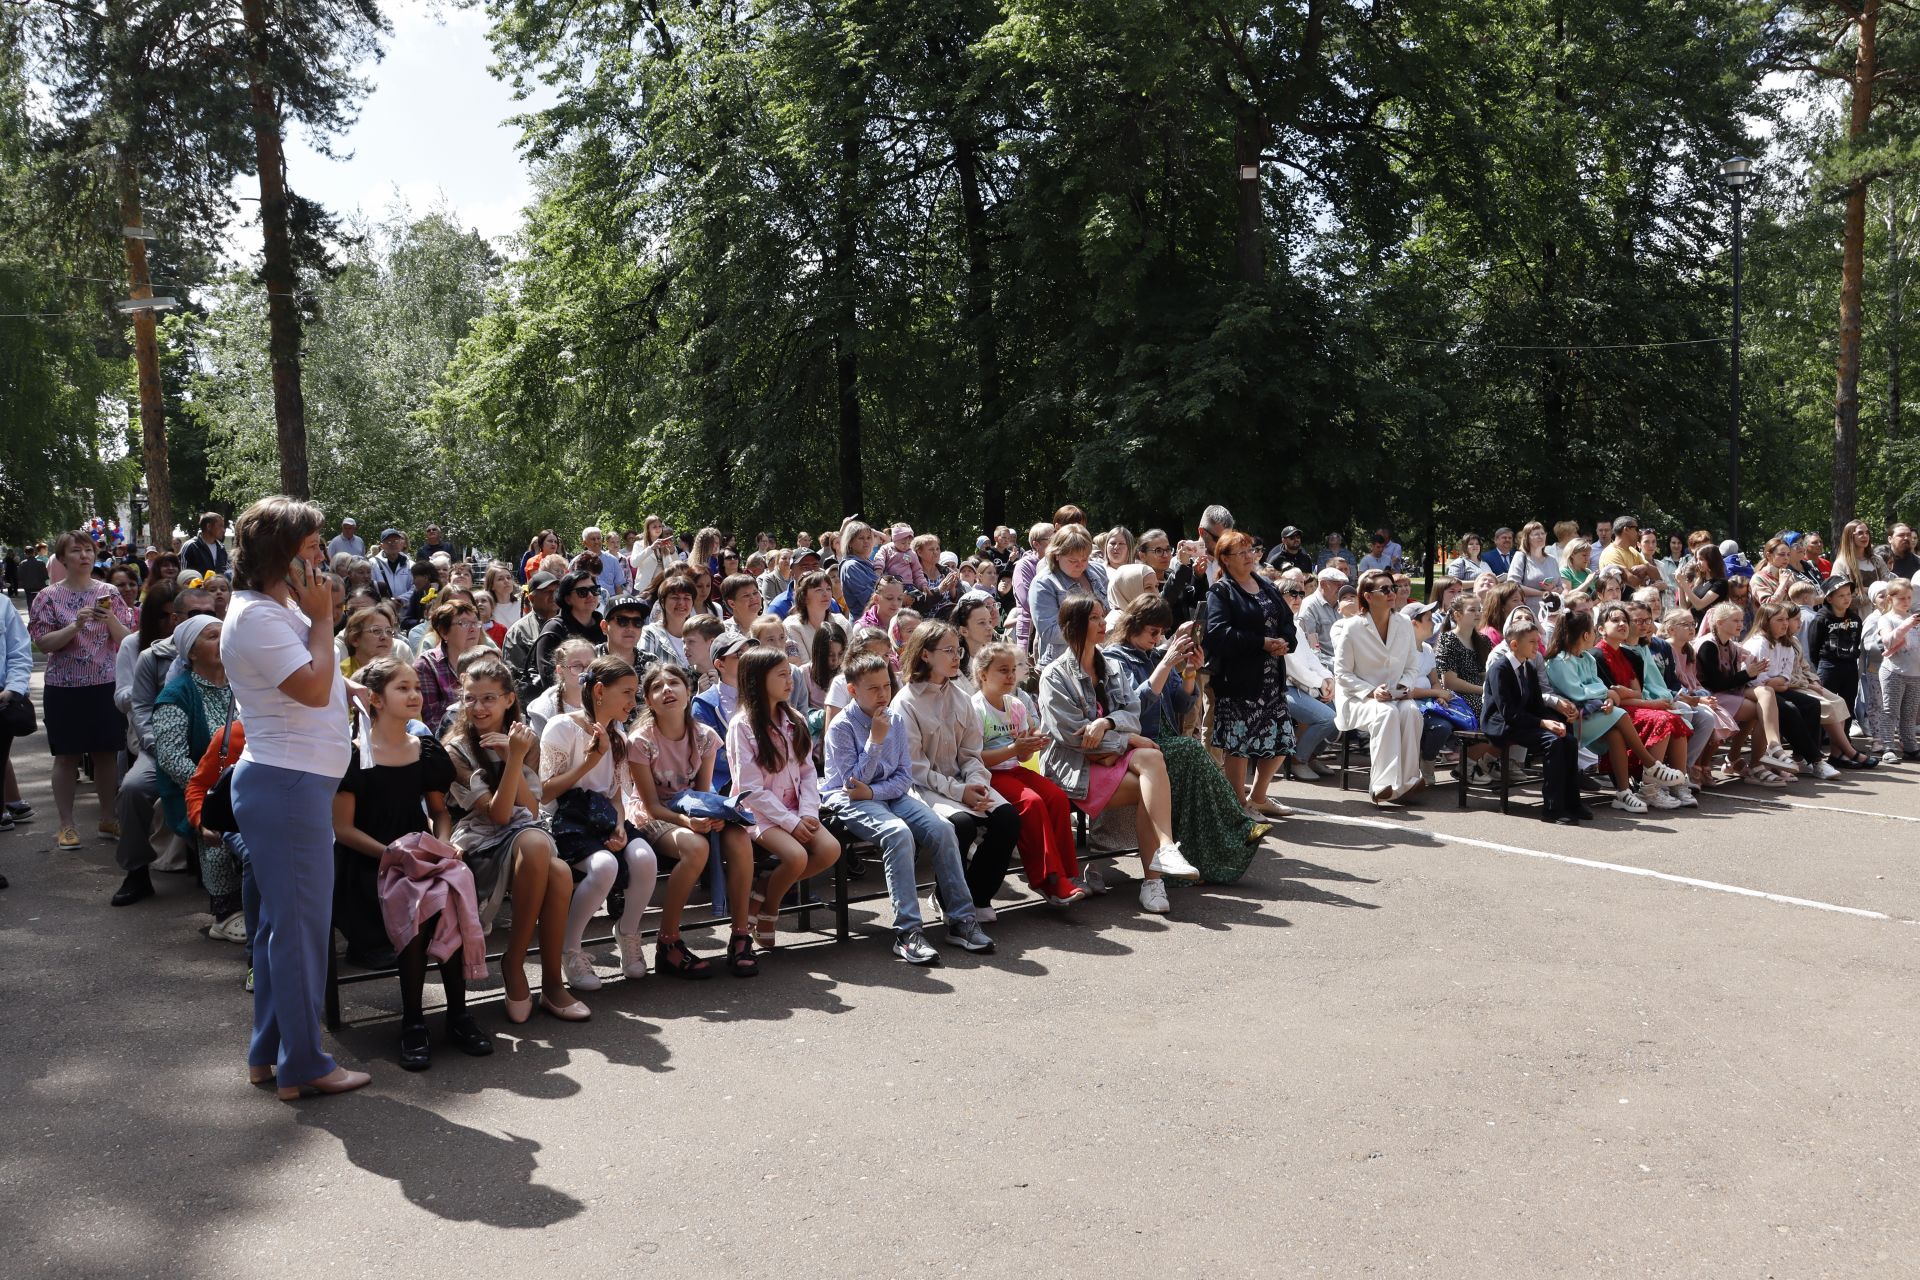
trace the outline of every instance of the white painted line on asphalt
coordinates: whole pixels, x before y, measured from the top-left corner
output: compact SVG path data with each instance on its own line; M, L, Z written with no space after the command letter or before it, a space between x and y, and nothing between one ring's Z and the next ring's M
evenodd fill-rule
M1771 902L1863 918L1913 924L1919 922L1897 918L1882 912L1828 903L1633 866L1532 849L1379 820L1301 809L1300 816L1317 818L1339 824L1417 835L1443 842L1658 880L1706 890L1766 900Z
M1745 795L1714 790L1695 793L1708 798L1745 801L1749 803L1770 807L1838 813L1912 823L1920 823L1920 817L1884 813L1865 809L1782 800L1763 796Z

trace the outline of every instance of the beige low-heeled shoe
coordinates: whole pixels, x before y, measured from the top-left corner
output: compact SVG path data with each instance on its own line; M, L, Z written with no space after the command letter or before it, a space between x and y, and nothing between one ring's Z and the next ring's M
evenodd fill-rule
M549 1015L561 1020L579 1022L589 1020L591 1016L590 1009L577 999L565 1005L557 1005L550 1000L544 990L538 998L540 1008Z
M342 1067L336 1067L334 1071L325 1076L289 1087L277 1088L278 1097L284 1101L292 1101L304 1097L339 1094L357 1090L372 1082L369 1073L355 1071Z

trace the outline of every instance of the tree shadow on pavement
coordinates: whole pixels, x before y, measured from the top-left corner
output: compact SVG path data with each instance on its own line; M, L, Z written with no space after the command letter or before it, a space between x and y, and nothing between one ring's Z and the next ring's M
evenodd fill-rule
M554 1225L581 1214L586 1205L568 1194L536 1182L538 1142L510 1134L497 1136L462 1125L384 1092L362 1091L347 1097L315 1100L302 1104L298 1119L301 1126L321 1130L340 1141L346 1158L358 1168L397 1183L409 1202L444 1219L511 1229L535 1229Z

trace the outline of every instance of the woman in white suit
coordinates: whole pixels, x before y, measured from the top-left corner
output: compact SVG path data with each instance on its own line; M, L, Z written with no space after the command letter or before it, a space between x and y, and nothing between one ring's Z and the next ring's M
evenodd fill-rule
M1418 684L1417 645L1410 622L1393 610L1394 584L1390 574L1375 570L1362 574L1358 593L1367 612L1339 623L1334 630L1335 717L1338 730L1363 730L1370 739L1370 797L1377 806L1402 801L1423 786L1420 768L1421 712L1407 691Z

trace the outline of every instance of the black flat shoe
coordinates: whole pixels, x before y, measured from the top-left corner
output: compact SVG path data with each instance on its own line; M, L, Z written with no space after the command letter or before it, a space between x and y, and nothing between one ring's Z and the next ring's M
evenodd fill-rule
M492 1035L481 1028L471 1014L463 1014L458 1017L449 1019L446 1032L446 1041L471 1057L490 1056L496 1047Z
M127 906L153 896L155 892L149 873L144 867L128 873L120 886L112 896L111 905L115 907Z
M1577 826L1578 820L1571 812L1561 812L1557 813L1544 813L1540 814L1540 820L1554 825Z
M1570 812L1579 821L1593 821L1596 817L1594 810L1582 803Z
M403 1069L416 1072L428 1069L431 1064L431 1043L428 1030L424 1022L403 1027L400 1037L399 1063Z

